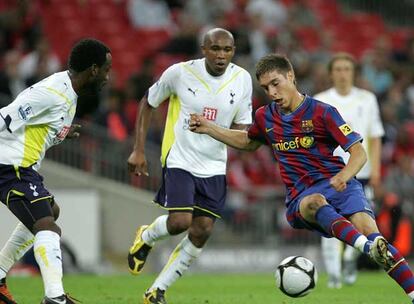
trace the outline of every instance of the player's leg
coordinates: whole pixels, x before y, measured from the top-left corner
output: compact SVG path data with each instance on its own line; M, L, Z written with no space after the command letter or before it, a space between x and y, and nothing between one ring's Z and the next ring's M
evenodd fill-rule
M190 227L192 220L192 214L194 201L195 185L191 174L183 170L174 168L170 169L165 167L162 184L155 198L155 202L159 204L165 209L169 210L169 215L164 215L156 218L152 224L139 227L137 231L135 240L129 250L128 257L128 264L130 272L135 275L140 274L142 271L149 253L156 242L169 236L179 234L185 231Z
M19 222L6 243L3 247L0 252L0 300L7 303L6 301L12 303L13 299L10 293L7 288L6 280L6 276L9 271L14 264L33 246L34 240L34 235L23 223ZM52 209L55 219L57 219L59 215L59 208L57 204L53 204Z
M60 236L61 232L60 227L56 224L54 212L52 208L53 204L53 197L43 185L43 178L35 171L31 168L19 168L19 177L9 194L7 198L7 204L9 208L16 216L34 235L34 254L42 275L45 292L45 299L51 303L72 303L66 299L63 288L62 279L63 274L62 267L62 261L60 245Z
M336 238L332 238L322 237L321 240L321 247L323 259L326 271L328 275L328 288L341 288L342 286L341 279L342 265L342 253L343 243Z
M384 269L390 277L391 277L401 286L414 304L414 275L407 262L397 249L386 241L384 237L380 234L374 219L369 214L362 212L351 215L350 219L359 230L365 234L366 234L369 240L373 241L373 246L371 255Z
M299 208L300 214L306 222L322 227L323 231L329 235L334 237L356 248L363 253L368 253L372 242L368 240L366 236L360 233L351 222L337 212L333 206L327 202L325 196L319 193L314 193L304 197L300 202Z
M165 303L164 293L175 281L181 277L184 273L199 256L203 248L211 234L216 218L220 218L220 215L224 206L226 194L226 180L224 175L220 175L207 178L193 178L196 192L193 200L198 204L194 206L193 219L188 233L178 245L170 256L169 260L160 274L151 287L149 288L144 296L144 303ZM164 302L155 300L160 297Z
M149 289L150 290L159 289L165 291L179 278L185 273L190 266L198 257L201 253L203 247L207 241L210 235L214 225L215 219L210 216L196 215L190 227L188 235L186 235L174 250L170 256L169 260L158 277Z

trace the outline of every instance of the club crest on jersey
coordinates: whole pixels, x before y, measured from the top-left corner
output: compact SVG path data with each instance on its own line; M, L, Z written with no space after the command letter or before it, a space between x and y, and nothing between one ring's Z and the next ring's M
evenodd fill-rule
M28 103L23 106L20 106L18 109L18 115L22 120L27 121L32 115L33 117L33 110L30 104L29 105Z
M232 91L230 91L230 95L231 99L230 100L230 104L232 104L236 101L234 101L235 93Z
M314 129L313 123L312 120L302 120L301 124L301 128L303 132L308 133L312 132Z
M203 117L207 119L207 120L214 121L216 120L218 110L214 108L205 107L203 110Z

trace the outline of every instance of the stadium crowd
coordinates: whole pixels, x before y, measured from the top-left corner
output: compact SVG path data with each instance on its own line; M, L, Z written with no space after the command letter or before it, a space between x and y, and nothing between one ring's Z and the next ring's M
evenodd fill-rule
M408 234L414 209L414 29L399 28L387 23L381 16L367 12L350 11L344 14L339 3L307 0L188 0L78 0L57 4L58 0L5 0L0 2L0 107L7 105L20 91L48 75L66 68L64 47L89 32L82 26L77 27L75 22L83 23L88 11L95 10L96 18L91 28L103 29L96 35L114 49L114 73L112 83L101 95L88 98L87 102L78 101L78 118L106 127L108 137L120 143L125 142L132 134L140 100L147 89L166 67L176 62L199 57L199 40L202 33L214 26L227 28L234 34L236 45L235 62L252 73L256 60L270 52L286 53L295 67L300 90L311 96L328 88L330 83L326 65L332 54L338 51L346 51L354 55L359 64L356 82L358 86L374 92L378 99L385 132L382 155L382 186L375 190L379 208L379 223L389 241L397 240L402 228ZM230 150L228 183L237 195L229 199L230 215L245 221L244 207L260 200L260 194L282 184L267 149L260 149L253 155ZM158 146L162 139L165 109L153 114L161 116L154 118L149 137ZM254 87L254 110L269 101L259 89ZM61 17L59 29L51 28L49 22ZM143 40L136 41L126 33L134 33Z

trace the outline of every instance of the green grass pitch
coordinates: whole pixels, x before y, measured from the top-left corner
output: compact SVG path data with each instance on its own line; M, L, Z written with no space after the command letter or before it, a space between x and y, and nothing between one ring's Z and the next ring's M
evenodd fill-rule
M295 303L304 304L373 304L397 304L410 303L408 298L396 283L383 272L365 272L360 274L356 285L336 290L331 290L326 287L326 275L321 275L317 287L311 294L303 298L291 299L281 293L274 285L273 274L190 274L182 278L171 287L167 294L168 304L241 304L266 303L291 304ZM135 277L130 275L104 276L69 275L64 277L65 290L84 304L117 304L121 303L134 304L142 303L142 294L151 283L155 276L145 275ZM8 279L9 288L19 304L35 304L40 303L43 293L42 281L40 277L34 278L12 278Z

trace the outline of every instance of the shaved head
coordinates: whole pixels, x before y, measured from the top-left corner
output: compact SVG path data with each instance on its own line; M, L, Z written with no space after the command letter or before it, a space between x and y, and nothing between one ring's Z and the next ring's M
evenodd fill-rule
M204 46L212 43L212 41L214 41L218 39L230 39L233 43L234 46L234 39L232 33L222 28L214 28L205 33L205 34L203 38L202 45Z

